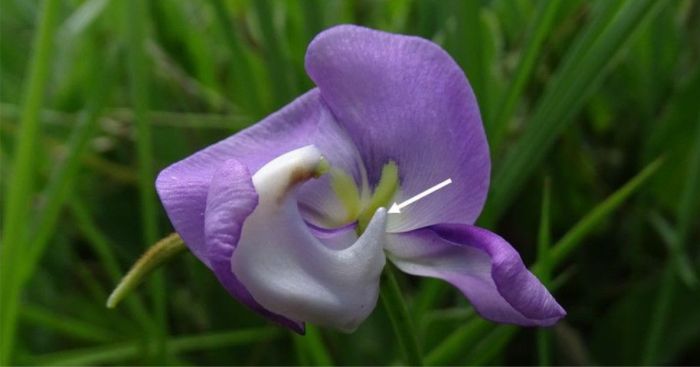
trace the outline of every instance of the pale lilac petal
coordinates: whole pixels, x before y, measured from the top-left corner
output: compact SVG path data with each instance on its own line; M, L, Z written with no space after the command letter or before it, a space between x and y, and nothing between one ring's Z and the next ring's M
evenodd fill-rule
M267 309L293 320L331 327L344 331L352 331L371 313L377 301L380 275L385 261L383 250L383 239L385 235L386 211L380 209L361 236L349 246L344 242L356 237L350 231L323 232L324 241L319 240L310 229L301 216L295 199L297 186L312 178L321 160L320 151L311 145L286 153L262 167L253 177L253 184L259 196L259 204L246 220L236 249L231 259L230 268L256 301ZM329 241L329 236L337 238Z
M324 101L328 103L339 124L346 129L357 146L366 166L370 184L376 184L384 164L393 160L398 164L402 191L396 198L399 202L449 178L453 179L453 184L431 195L430 199L420 201L403 209L401 215L390 215L388 231L395 232L405 231L439 223L457 223L472 224L481 211L488 189L490 166L488 147L475 97L461 69L447 53L432 42L420 38L386 33L355 26L338 26L323 32L314 39L308 49L306 57L306 67L309 74L319 87Z
M161 171L156 181L156 188L167 213L175 229L180 235L194 255L211 268L210 262L206 255L208 251L204 236L204 214L207 196L212 178L222 163L230 159L235 159L245 166L250 173L255 173L260 167L279 155L303 146L317 143L326 158L335 166L345 170L361 183L364 169L352 143L337 126L332 115L321 99L318 90L313 89L282 109L249 128L193 154ZM310 201L308 205L312 206L317 205L320 212L333 212L322 205L334 205L335 196L327 185L316 184L312 183L315 195L325 200Z
M526 326L550 326L567 314L535 276L528 271L517 252L501 237L484 229L468 225L457 225L441 225L405 233L387 235L387 244L388 258L405 272L416 275L439 278L447 281L462 291L480 315L489 320Z
M303 324L295 322L270 312L258 304L230 269L230 262L239 239L244 221L253 211L258 203L258 196L253 185L251 176L247 168L235 159L230 159L219 165L210 184L206 202L205 217L205 235L207 251L204 257L221 283L230 294L241 302L265 316L298 332L304 332Z

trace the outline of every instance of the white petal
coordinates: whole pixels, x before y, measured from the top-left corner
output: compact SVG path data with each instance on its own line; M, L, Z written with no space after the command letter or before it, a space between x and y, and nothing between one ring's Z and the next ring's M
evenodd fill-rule
M291 319L337 328L344 331L352 331L372 312L377 300L381 271L386 261L382 247L385 235L386 213L384 209L378 210L364 233L351 246L328 246L314 236L300 215L295 197L295 186L313 177L322 158L320 152L314 146L307 146L282 155L261 168L253 177L253 182L259 197L259 204L244 224L242 235L232 259L232 270L256 300L267 309ZM340 236L347 236L347 231L341 231Z

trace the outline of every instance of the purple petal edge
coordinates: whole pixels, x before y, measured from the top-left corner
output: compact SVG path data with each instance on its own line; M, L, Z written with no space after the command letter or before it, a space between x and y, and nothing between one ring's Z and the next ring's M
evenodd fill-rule
M527 326L551 326L567 314L535 276L528 271L517 252L501 237L486 230L474 226L449 224L435 226L406 233L387 235L389 258L403 271L415 275L432 277L446 280L461 290L470 301L481 316L492 321Z
M528 318L538 320L560 319L566 315L566 311L560 306L544 286L526 267L517 251L506 241L498 235L485 229L473 226L448 224L435 226L433 229L442 237L451 242L472 246L486 252L491 259L492 267L491 273L500 294L516 309Z

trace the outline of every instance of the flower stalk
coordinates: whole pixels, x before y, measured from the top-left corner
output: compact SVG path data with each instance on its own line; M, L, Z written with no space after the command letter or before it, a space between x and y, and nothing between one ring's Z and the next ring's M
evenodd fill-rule
M177 233L173 233L160 240L154 245L137 261L123 278L108 298L106 305L109 308L113 308L144 280L150 274L162 264L170 260L175 256L187 249L181 237Z

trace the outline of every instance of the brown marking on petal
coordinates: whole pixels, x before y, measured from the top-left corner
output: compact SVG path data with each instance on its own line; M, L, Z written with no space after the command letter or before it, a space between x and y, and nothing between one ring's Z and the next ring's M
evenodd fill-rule
M311 170L300 167L296 167L290 174L288 183L284 190L277 199L278 204L282 204L282 203L287 195L292 189L298 185L311 179L317 177L315 170Z

